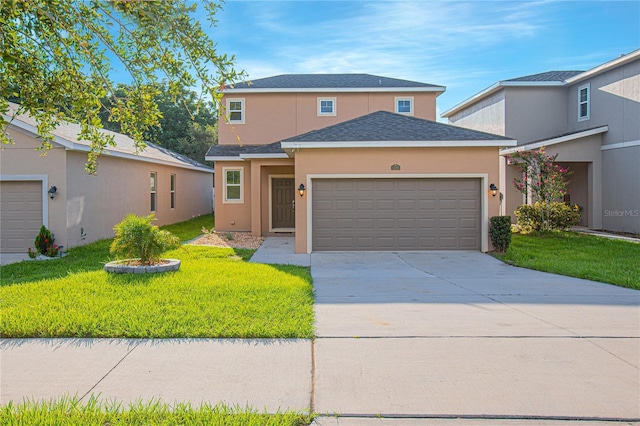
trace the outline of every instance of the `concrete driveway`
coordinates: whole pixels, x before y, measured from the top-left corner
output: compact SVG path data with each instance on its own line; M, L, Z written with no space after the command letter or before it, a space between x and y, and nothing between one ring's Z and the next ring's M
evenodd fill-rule
M357 416L394 415L422 417L439 416L558 419L640 419L640 292L614 286L508 266L488 255L474 252L438 252L360 253L315 253L310 256L316 293L316 325L318 337L314 346L314 408L316 412Z

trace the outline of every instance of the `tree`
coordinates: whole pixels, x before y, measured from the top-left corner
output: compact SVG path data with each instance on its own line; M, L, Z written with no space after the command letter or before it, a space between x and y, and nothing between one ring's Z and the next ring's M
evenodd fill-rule
M39 121L38 133L42 140L41 150L50 148L53 137L51 132L62 121L78 122L82 127L78 137L92 142L86 168L89 173L96 173L99 155L107 145L114 145L113 138L100 132L100 110L107 108L110 122L119 123L120 130L134 138L138 150L144 149L144 134L159 124L160 114L156 99L160 94L160 85L165 83L170 96L179 98L184 87L194 87L203 95L195 103L204 103L207 98L219 103L221 96L219 89L242 78L244 74L233 69L234 58L217 52L214 42L208 38L193 15L199 4L205 8L209 22L215 26L215 14L220 6L212 0L189 3L178 0L148 1L138 0L1 0L0 9L0 113L9 114L9 100L19 100L21 113L26 112ZM127 86L119 97L109 74L116 68L130 79L131 85ZM6 131L8 123L0 114L0 141L4 144L12 142ZM100 101L105 98L112 99L108 108Z
M522 177L515 177L513 183L517 190L526 195L532 194L535 198L543 203L547 207L540 209L542 224L546 223L545 218L545 211L547 219L550 214L550 203L562 197L568 193L568 184L571 182L566 178L573 172L555 163L558 154L550 156L545 153L545 146L536 150L524 151L520 151L506 157L508 163L516 166L522 173Z

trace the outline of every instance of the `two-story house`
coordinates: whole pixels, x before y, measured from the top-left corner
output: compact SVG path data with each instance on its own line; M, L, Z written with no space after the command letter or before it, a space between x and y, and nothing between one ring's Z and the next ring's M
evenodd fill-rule
M257 235L295 233L296 253L324 250L390 250L445 249L488 250L488 217L499 213L499 202L490 190L499 180L499 147L515 146L516 142L505 137L435 122L437 96L446 89L441 86L364 74L310 74L304 75L282 75L239 84L224 90L223 104L226 109L220 119L219 144L210 148L205 159L215 162L216 196L216 227L218 231L249 231Z
M513 210L528 200L514 188L512 182L519 172L505 160L506 156L516 151L536 149L545 146L547 154L558 155L557 162L573 171L569 188L569 201L582 207L582 225L596 229L640 233L640 49L586 71L552 71L498 82L445 112L441 115L448 118L450 123L467 128L509 136L518 140L518 147L502 149L501 178L500 185L505 195L502 212L513 216Z

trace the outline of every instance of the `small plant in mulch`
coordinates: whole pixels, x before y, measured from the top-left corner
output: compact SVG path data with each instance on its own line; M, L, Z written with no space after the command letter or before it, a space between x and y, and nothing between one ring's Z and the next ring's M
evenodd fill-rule
M35 252L28 248L28 254L31 259L35 258L39 255L50 257L57 257L60 253L62 246L55 245L55 239L53 234L43 225L40 230L34 241L35 248Z
M161 264L161 255L167 251L180 247L180 239L168 231L160 229L151 223L155 218L154 214L144 217L128 214L123 221L114 226L115 237L110 247L110 253L119 260L128 260L130 265L154 265Z

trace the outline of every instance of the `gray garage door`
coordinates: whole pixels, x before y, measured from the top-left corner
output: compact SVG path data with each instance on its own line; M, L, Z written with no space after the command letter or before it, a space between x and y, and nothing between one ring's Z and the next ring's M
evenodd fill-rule
M42 183L38 181L5 181L0 183L0 252L9 253L25 253L29 247L34 248L34 240L42 224Z
M481 250L481 223L480 179L313 179L312 246L314 251L384 250Z

